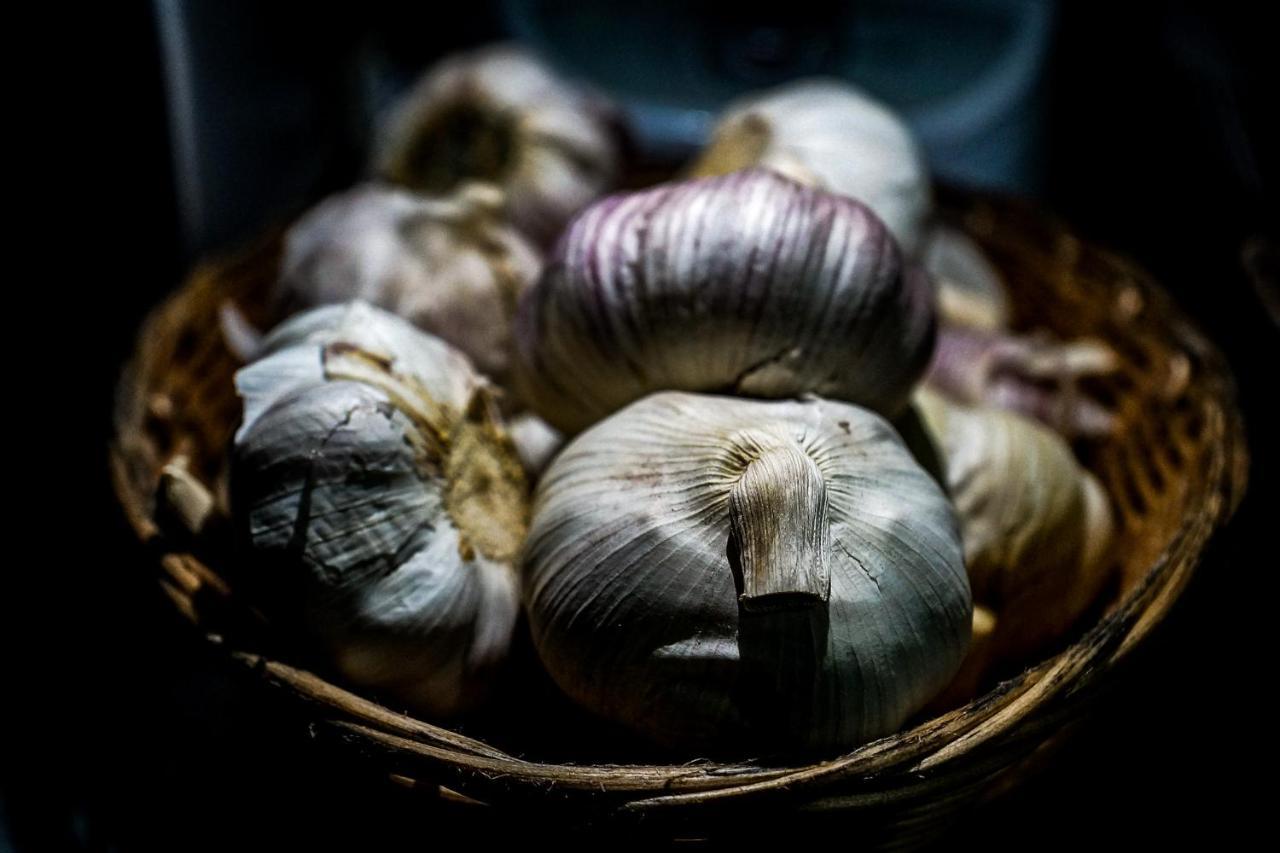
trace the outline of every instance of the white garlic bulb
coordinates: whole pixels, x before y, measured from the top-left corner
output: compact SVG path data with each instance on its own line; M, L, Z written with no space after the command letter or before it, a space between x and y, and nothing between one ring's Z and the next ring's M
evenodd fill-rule
M512 223L540 243L549 243L572 214L612 186L620 164L613 108L598 95L562 79L523 48L503 44L450 56L429 69L395 108L382 128L375 155L375 171L389 180L431 194L448 193L462 182L477 181L496 185L504 194L507 215Z
M582 705L667 745L699 752L758 754L760 750L826 750L846 748L893 731L947 683L962 660L970 632L971 604L955 517L940 487L918 466L887 421L857 406L811 398L801 401L758 401L666 391L645 397L574 438L551 463L537 488L524 561L525 599L540 658L561 688Z
M931 214L930 176L923 153L906 124L888 108L846 82L814 77L748 96L728 106L717 124L710 145L690 171L693 176L720 175L755 165L770 168L800 182L857 199L871 208L890 230L907 256L914 257L921 247Z
M263 357L236 374L246 413L233 445L231 477L233 519L251 571L249 579L272 616L316 641L340 675L431 714L452 714L477 700L506 656L518 612L516 560L527 518L525 481L485 384L459 352L391 315L360 303L322 308L298 316L266 337Z
M1010 299L1002 276L976 243L965 232L941 222L935 222L929 229L923 245L920 261L937 287L939 316L948 324L995 332L1009 326L1011 318Z
M429 199L392 187L366 184L325 200L296 223L286 235L276 300L289 312L359 299L394 313L463 350L484 373L503 379L510 369L511 328L518 298L539 276L542 260L529 242L500 219L500 196L491 188L470 184L448 199Z
M727 108L713 132L710 144L690 170L692 176L721 175L752 166L766 167L800 182L857 199L872 209L892 232L906 258L923 263L938 291L940 317L946 322L998 329L1008 323L1008 296L1001 276L970 238L934 218L930 174L924 154L909 127L891 109L844 81L813 77L745 97Z
M919 389L915 401L928 431L942 454L946 483L960 519L966 562L975 601L994 613L995 629L983 648L991 664L1001 661L1024 660L1064 634L1096 599L1109 574L1108 551L1113 533L1110 507L1100 483L1077 462L1066 442L1052 431L1014 412L956 404L928 388Z
M748 169L722 177L688 181L606 198L583 211L567 229L539 282L523 296L517 319L517 381L528 404L552 425L571 434L651 391L666 389L786 398L807 392L855 402L892 416L904 407L930 356L934 332L931 288L918 269L903 269L897 249L880 220L858 202L796 183L768 170Z

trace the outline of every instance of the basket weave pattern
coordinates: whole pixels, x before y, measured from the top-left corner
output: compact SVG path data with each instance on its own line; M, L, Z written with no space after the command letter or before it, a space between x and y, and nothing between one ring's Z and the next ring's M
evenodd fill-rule
M1077 239L1058 223L1019 201L965 196L951 200L951 216L981 244L1011 286L1017 328L1045 328L1065 338L1088 336L1105 340L1121 357L1122 369L1088 389L1115 408L1121 427L1113 439L1079 448L1083 460L1105 485L1115 508L1118 589L1111 607L1074 644L966 705L831 760L791 768L701 763L686 765L574 765L523 760L474 738L388 710L275 653L268 626L236 596L226 569L231 555L215 546L196 547L164 534L155 519L155 492L161 467L178 454L188 459L194 474L213 486L224 482L226 453L241 410L230 379L238 366L219 333L218 310L229 298L262 327L272 324L262 300L276 271L280 240L272 238L233 258L199 267L187 283L149 316L119 390L111 462L116 489L132 527L160 553L160 581L180 613L228 650L228 656L301 701L300 711L317 726L348 741L397 776L428 788L506 807L556 808L589 820L636 818L699 827L760 807L818 813L832 810L868 831L859 841L909 847L937 833L958 808L1015 779L1026 758L1081 717L1118 662L1160 622L1186 585L1210 534L1229 517L1243 491L1248 463L1232 381L1222 359L1142 271Z

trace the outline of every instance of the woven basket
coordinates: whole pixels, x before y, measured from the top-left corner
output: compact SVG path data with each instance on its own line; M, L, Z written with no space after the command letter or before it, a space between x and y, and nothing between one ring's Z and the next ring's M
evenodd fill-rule
M502 704L486 718L449 729L406 716L330 681L301 651L290 650L229 584L227 542L215 536L196 544L165 532L154 516L160 468L176 456L184 457L197 477L216 488L225 478L226 451L241 410L230 379L237 366L219 332L218 311L228 297L262 327L272 324L262 299L276 271L280 240L275 236L230 259L204 265L147 320L120 386L111 459L116 492L136 533L159 554L160 581L176 607L234 661L297 700L298 711L318 733L332 734L397 780L437 795L594 825L643 821L645 828L685 836L776 821L837 816L866 847L912 847L938 834L964 805L1011 786L1086 713L1121 661L1161 621L1185 587L1210 534L1233 512L1245 485L1247 456L1231 378L1221 357L1140 270L1075 238L1057 222L1020 201L967 195L946 199L950 218L979 241L1011 285L1017 327L1043 327L1065 337L1094 336L1107 340L1122 358L1122 370L1089 390L1115 406L1121 426L1114 439L1077 449L1107 489L1117 514L1117 585L1106 605L1059 653L958 708L826 762L788 767L703 762L662 764L556 701L555 692L532 676L529 702ZM519 708L521 723L506 731L501 709ZM552 708L530 722L528 709L542 700Z

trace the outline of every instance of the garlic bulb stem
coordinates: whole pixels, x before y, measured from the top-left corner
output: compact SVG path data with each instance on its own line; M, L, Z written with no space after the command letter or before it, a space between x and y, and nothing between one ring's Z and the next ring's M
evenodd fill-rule
M749 464L729 495L729 512L731 529L730 553L741 610L747 612L825 608L830 594L830 572L827 561L829 530L826 488L822 474L811 458L793 443L766 449Z
M742 666L741 703L748 722L763 748L780 747L782 734L811 725L822 664L828 646L830 585L828 500L824 477L813 459L789 439L774 447L767 447L751 460L729 494L729 559L738 592L738 648Z

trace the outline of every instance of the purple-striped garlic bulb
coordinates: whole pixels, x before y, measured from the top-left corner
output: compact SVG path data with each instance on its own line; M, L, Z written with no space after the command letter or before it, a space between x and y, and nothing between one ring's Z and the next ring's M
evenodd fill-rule
M525 238L501 220L500 198L494 189L472 183L447 199L429 199L394 187L366 184L327 199L302 217L287 233L276 292L277 302L289 312L358 299L389 311L460 348L484 373L504 381L510 371L512 326L519 297L534 282L542 269L539 254Z
M477 181L495 185L504 195L508 220L540 244L549 244L573 213L607 190L616 179L620 158L615 109L599 95L563 79L535 57L515 45L500 44L447 57L426 72L407 95L397 103L380 130L373 169L384 178L428 194L447 194L465 182Z
M1105 376L1119 367L1115 353L1102 342L1090 339L1061 342L1042 336L1020 336L1009 333L943 325L939 330L936 350L925 382L956 402L987 405L1016 412L1038 420L1068 439L1105 437L1115 431L1116 415L1080 385L1085 378Z
M686 181L604 199L582 212L566 230L538 283L522 299L517 319L517 382L530 406L554 426L573 434L648 392L668 389L779 399L809 393L860 404L892 417L904 407L930 356L934 334L932 291L923 273L903 265L896 245L881 221L857 201L798 184L769 170L749 169L722 177Z

